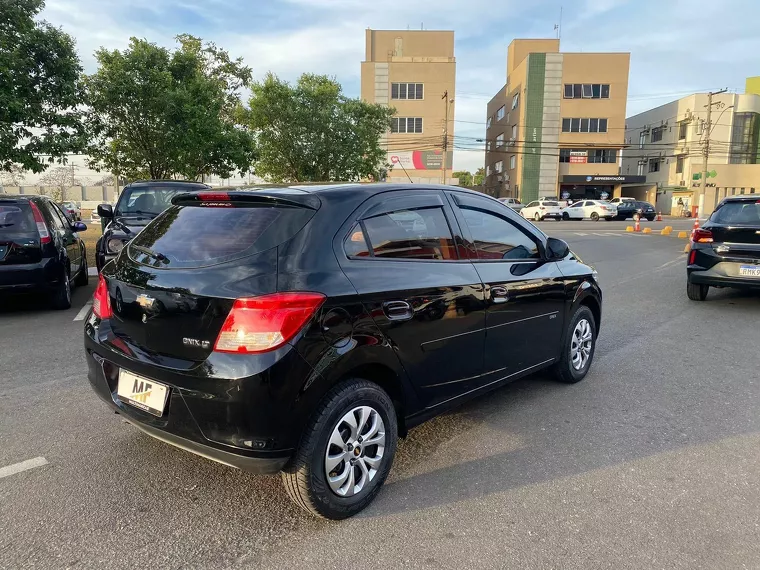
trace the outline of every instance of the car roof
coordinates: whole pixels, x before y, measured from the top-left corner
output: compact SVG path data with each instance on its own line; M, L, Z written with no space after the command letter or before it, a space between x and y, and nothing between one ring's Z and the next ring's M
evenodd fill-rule
M211 188L208 184L193 181L175 180L142 180L129 183L125 188L158 187L158 186L165 187L172 187L187 188L188 190L199 189L207 189Z
M16 200L18 199L28 201L33 199L52 200L50 197L44 195L26 194L0 194L0 200Z
M723 199L723 202L732 202L751 201L760 202L760 194L746 194L744 195L738 195L728 196Z

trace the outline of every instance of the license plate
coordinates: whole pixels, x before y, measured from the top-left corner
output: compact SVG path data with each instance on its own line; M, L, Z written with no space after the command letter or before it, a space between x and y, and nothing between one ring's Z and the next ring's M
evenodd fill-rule
M163 413L168 394L168 387L164 385L144 377L139 376L125 370L121 369L119 375L117 394L122 401L149 413L161 417Z
M739 269L739 275L742 276L756 277L760 277L760 266L752 265L741 265Z

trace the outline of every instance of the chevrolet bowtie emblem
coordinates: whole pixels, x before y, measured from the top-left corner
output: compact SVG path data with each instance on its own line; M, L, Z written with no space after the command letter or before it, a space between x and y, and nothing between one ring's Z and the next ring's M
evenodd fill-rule
M143 294L138 295L136 300L139 305L145 309L149 309L153 307L156 300L150 296Z

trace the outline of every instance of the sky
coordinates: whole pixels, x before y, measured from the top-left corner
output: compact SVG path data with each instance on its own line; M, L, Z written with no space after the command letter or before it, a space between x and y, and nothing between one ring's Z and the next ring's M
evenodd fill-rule
M294 80L304 71L335 76L348 96L360 95L360 63L364 58L365 29L454 29L457 66L455 135L472 139L485 136L486 103L505 82L507 45L515 38L556 37L555 24L561 23L561 52L631 52L627 117L692 93L723 88L743 93L745 77L760 74L760 0L424 0L154 0L48 0L41 17L74 36L85 71L91 74L96 68L94 53L97 48L124 49L132 35L169 47L175 46L174 37L185 32L214 42L235 57L243 57L257 79L271 71L283 79ZM483 166L482 151L455 151L454 170L473 170Z

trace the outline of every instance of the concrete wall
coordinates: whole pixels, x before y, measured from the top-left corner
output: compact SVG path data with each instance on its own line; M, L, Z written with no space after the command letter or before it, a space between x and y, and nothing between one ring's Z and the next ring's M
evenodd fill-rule
M115 203L117 196L117 188L113 186L74 186L64 189L62 193L60 188L55 187L31 186L0 186L0 193L13 194L22 194L45 195L58 198L60 193L60 201L71 201L82 203L83 208L85 202L92 202L96 205L104 202Z

